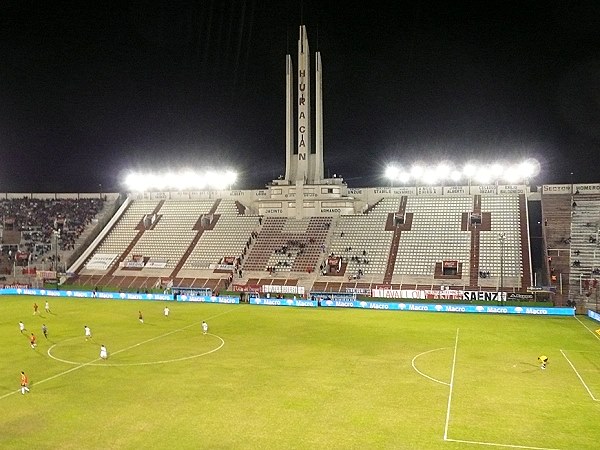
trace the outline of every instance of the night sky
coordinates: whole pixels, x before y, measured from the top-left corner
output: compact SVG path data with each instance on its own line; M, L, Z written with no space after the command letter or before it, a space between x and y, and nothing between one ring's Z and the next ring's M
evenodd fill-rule
M387 162L409 165L414 162L514 160L535 156L543 168L535 183L600 182L597 162L600 155L600 2L483 1L359 2L294 1L225 0L152 2L59 2L18 0L0 2L0 192L76 192L120 191L127 171L228 166L240 172L239 188L260 188L285 171L285 54L292 53L295 70L299 24L306 24L311 51L321 50L323 66L325 175L341 174L351 187L385 185L382 175Z

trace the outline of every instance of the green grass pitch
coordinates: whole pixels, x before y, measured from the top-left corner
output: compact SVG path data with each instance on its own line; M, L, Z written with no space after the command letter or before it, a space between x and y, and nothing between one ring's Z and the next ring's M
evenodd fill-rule
M320 449L459 449L494 448L597 449L600 443L600 337L593 332L599 325L584 317L562 318L324 309L176 303L169 302L170 318L163 317L164 302L148 302L49 298L51 313L44 312L44 298L0 297L0 448L13 449L199 449ZM28 337L19 333L19 319L38 337L38 347L32 350ZM22 396L18 388L21 369L29 375L31 392ZM549 356L549 368L541 370L536 358L541 354ZM108 346L109 360L99 360L100 344ZM94 337L86 342L83 325L89 325ZM200 324L206 319L210 333L203 336ZM48 326L49 337L46 341L41 332L42 322ZM33 316L33 301L40 305L41 314ZM138 322L138 309L143 311L145 324Z

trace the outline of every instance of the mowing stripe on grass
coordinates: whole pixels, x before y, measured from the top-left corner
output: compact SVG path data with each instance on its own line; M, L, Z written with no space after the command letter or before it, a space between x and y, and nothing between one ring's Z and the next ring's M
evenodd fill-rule
M100 360L100 358L97 358L87 363L81 363L77 366L42 380L36 382L34 385L38 385L70 373L87 366L91 365L96 362ZM193 326L197 326L202 322L196 322L196 323L186 326L182 328L134 345L124 349L119 350L113 353L113 354L121 352L137 346L157 339L183 330L189 328ZM209 317L203 320L209 320L239 309L247 305L241 305L239 306ZM17 389L1 396L0 395L0 400L20 392L20 389Z
M566 355L564 351L560 349L561 354L562 354L569 364L577 376L592 399L592 400L597 402L600 401L600 400L595 397L573 364Z

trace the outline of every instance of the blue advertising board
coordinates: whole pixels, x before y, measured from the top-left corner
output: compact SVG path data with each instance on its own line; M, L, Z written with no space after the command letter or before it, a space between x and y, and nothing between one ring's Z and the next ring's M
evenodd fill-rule
M302 299L250 298L249 303L254 305L306 307L348 308L405 311L447 312L492 314L544 315L561 316L575 316L575 308L536 307L448 304L398 303L369 301L347 300L312 300ZM102 292L90 291L33 289L27 288L6 288L0 290L0 295L21 295L77 298L131 300L154 300L171 301L175 300L172 294ZM179 295L176 301L229 304L239 304L239 298L226 296L193 296ZM600 315L588 310L588 316L595 320L600 321Z
M318 307L318 300L292 299L288 299L284 298L280 299L274 298L250 298L249 301L250 304L258 305L275 306L282 306L305 307Z
M597 313L591 310L588 310L587 313L588 317L596 321L600 322L600 314Z
M535 307L505 306L472 305L456 304L435 304L382 302L366 301L331 300L323 300L320 304L321 307L333 307L390 310L407 311L446 312L497 314L547 315L571 316L575 316L575 310L571 308Z

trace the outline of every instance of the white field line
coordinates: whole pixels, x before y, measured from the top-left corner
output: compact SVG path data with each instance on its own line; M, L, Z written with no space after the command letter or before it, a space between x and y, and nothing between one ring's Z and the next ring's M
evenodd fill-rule
M426 378L437 383L442 384L448 386L450 386L450 384L446 382L438 380L434 378L429 376L422 372L417 368L415 363L417 359L418 358L429 353L441 350L447 349L447 347L444 347L423 352L417 355L412 359L411 364L413 368L417 373Z
M221 337L211 333L206 334L210 336L213 336L220 341L220 345L214 349L201 353L193 355L165 360L154 361L135 363L117 363L97 362L99 358L91 362L84 364L91 366L102 366L106 367L119 366L134 366L153 365L169 363L182 361L196 358L213 353L221 349L225 345L225 341ZM58 344L56 344L48 349L48 356L57 361L73 365L79 365L83 363L58 358L49 352ZM158 338L154 338L115 352L110 354L116 354L126 350L128 350L141 344ZM164 337L173 333L171 332L158 337ZM75 338L71 338L70 340Z
M477 445L508 448L524 449L531 450L560 450L560 449L541 447L506 444L478 441L456 439L448 438L449 421L450 421L451 404L453 392L455 373L457 350L458 343L459 329L457 329L455 341L454 351L449 389L449 394L448 398L446 419L444 433L444 441Z
M471 444L488 446L510 448L524 449L537 450L561 450L559 449L542 447L530 446L503 444L486 442L478 441L464 440L448 438L444 440L451 442Z
M575 315L575 319L587 330L597 339L600 340L600 336L597 334L596 334L594 330L592 330L585 324L576 316Z
M36 382L35 385L38 385L70 373L77 370L90 365L100 360L100 358L97 358L87 363L83 363L70 369L47 378ZM193 326L197 326L202 322L198 322L179 329L134 345L118 351L112 353L115 354L133 348L144 343L152 341L161 337L164 337L191 327ZM203 320L209 320L215 318L233 311L247 305L243 305L237 308L233 308L224 312L214 315ZM20 389L17 389L1 396L0 395L0 400L1 400L9 396L20 392Z
M592 400L597 402L600 401L600 400L595 397L581 376L578 371L573 364L566 355L564 351L560 349L561 354L562 354L569 364L577 376L592 399Z
M449 388L449 393L447 405L447 409L445 425L444 430L444 441L448 440L448 432L450 416L452 396L453 394L454 380L456 361L457 350L458 342L459 330L458 327L456 333L452 367Z

